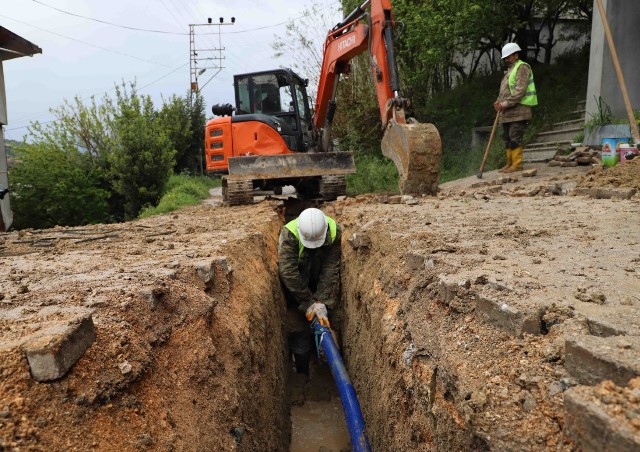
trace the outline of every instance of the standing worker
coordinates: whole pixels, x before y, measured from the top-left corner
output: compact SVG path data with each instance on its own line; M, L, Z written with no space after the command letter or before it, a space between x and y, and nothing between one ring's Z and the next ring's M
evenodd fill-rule
M501 112L500 122L503 127L503 139L505 143L507 159L507 164L498 172L509 173L522 170L523 148L523 139L526 128L532 116L531 107L538 105L533 75L530 65L519 59L520 47L515 43L506 43L502 49L502 59L508 66L501 83L498 99L494 103L495 112Z
M289 349L293 356L297 373L309 376L309 363L313 334L309 323L315 316L323 326L329 326L328 311L335 307L339 286L339 275L341 256L341 230L335 221L316 208L307 208L297 218L287 223L281 230L278 247L278 266L280 278L284 286L287 305L287 328L289 335L288 341Z

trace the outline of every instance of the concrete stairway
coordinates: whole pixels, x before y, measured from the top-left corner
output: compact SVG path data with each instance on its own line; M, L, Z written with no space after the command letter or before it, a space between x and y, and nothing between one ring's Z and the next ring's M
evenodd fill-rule
M576 110L572 112L569 120L553 124L550 130L538 133L535 137L533 141L525 146L523 160L525 162L543 162L551 160L558 151L570 149L575 137L584 130L585 116L585 102L583 101L578 103Z

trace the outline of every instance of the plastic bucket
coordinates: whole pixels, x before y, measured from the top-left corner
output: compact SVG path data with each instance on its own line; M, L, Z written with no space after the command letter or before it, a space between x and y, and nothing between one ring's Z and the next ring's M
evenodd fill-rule
M604 138L602 141L602 147L601 152L602 162L605 167L611 167L615 166L618 162L620 158L619 149L621 144L628 144L631 138Z

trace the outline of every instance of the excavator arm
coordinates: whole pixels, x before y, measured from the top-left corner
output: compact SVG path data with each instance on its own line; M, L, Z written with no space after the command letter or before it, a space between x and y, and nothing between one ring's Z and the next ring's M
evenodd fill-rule
M331 132L331 126L336 107L335 100L340 74L348 72L350 59L368 51L377 95L382 126L385 131L381 144L383 155L394 161L400 176L400 189L403 194L435 194L437 190L441 151L441 142L437 129L431 124L420 124L412 118L406 118L405 110L410 104L408 99L402 98L393 42L393 29L395 25L390 0L367 0L348 15L328 33L323 50L323 60L318 88L314 117L315 126L322 131L322 151L328 151Z

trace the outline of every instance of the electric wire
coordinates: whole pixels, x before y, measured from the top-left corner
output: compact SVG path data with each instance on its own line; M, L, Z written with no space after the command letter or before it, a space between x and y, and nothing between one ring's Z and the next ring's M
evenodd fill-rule
M138 60L144 62L162 66L167 67L171 67L160 62L148 60L139 57L115 50L93 44L78 39L63 35L59 33L36 26L13 18L0 14L0 17L11 20L36 29L70 40L81 43L88 46L96 48L130 58Z
M181 35L188 35L188 33L180 32L173 32L160 30L146 29L117 24L99 19L89 17L63 10L59 8L49 5L38 0L31 0L36 3L55 10L68 15L92 21L108 25L131 30L147 32L164 34Z

